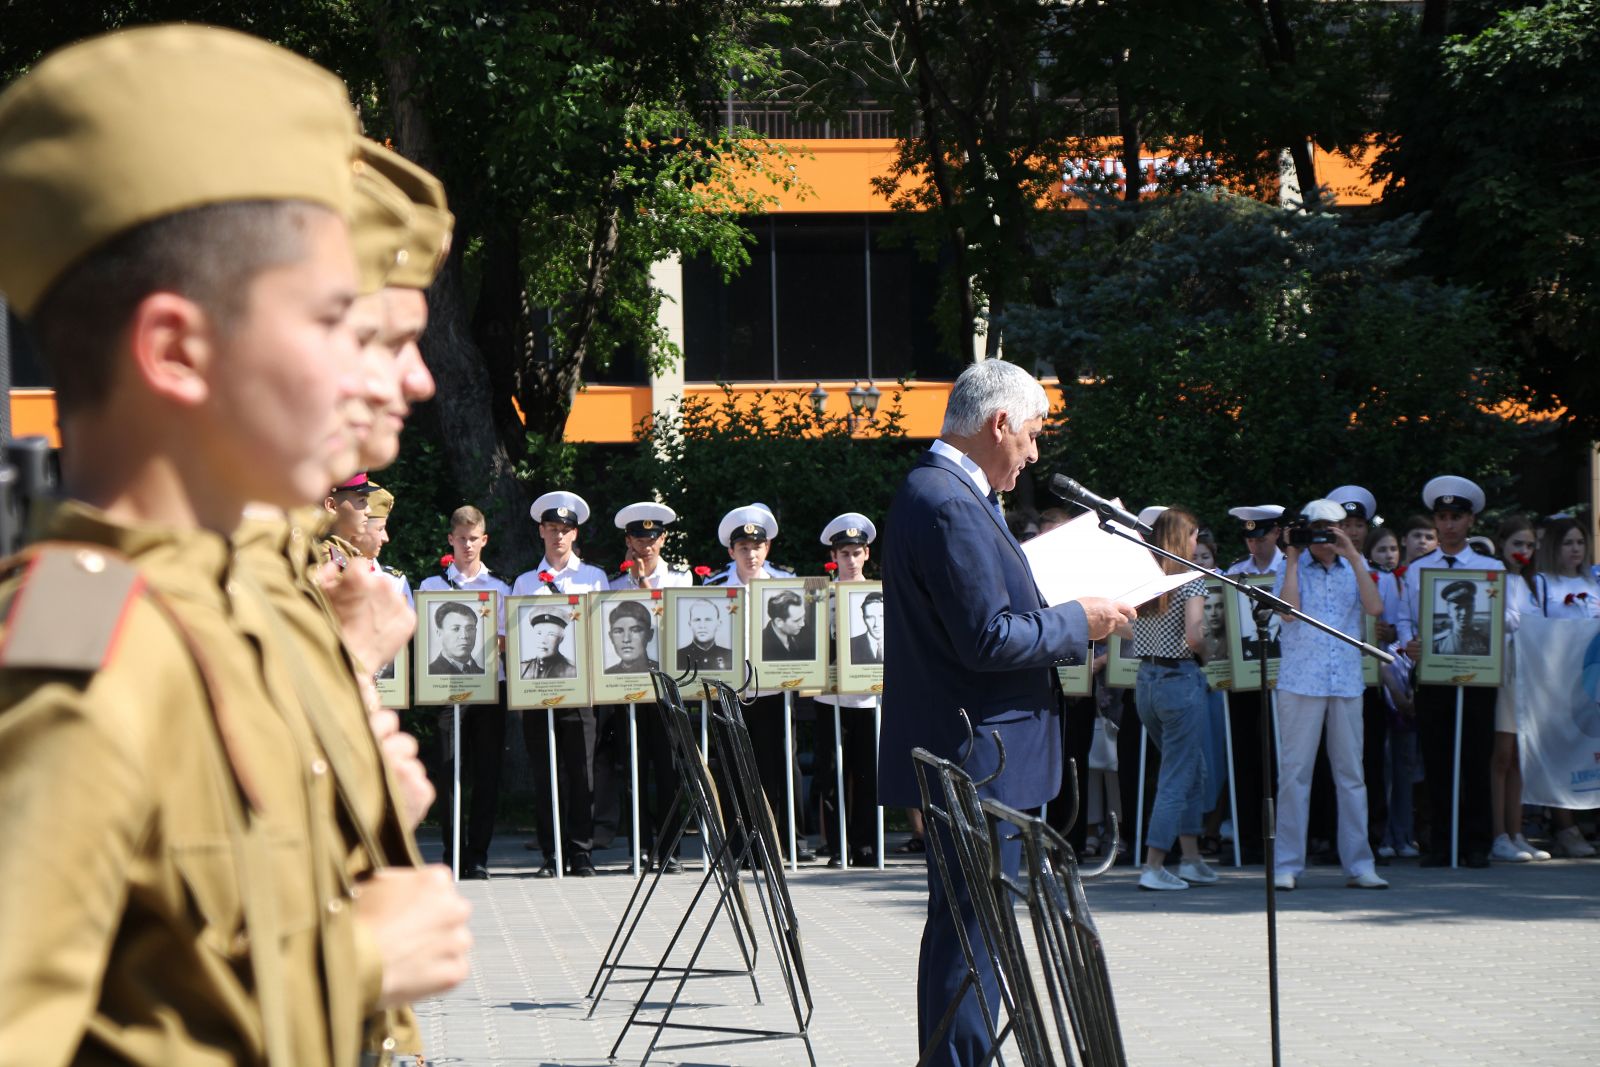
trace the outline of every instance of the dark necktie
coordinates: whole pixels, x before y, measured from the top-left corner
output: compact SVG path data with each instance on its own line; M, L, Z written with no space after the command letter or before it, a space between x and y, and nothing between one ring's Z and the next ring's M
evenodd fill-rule
M1442 558L1446 563L1448 568L1454 568L1457 564L1457 557L1449 555L1443 555Z
M998 500L998 493L992 489L986 498L997 520L1004 526L1005 524L1004 515Z

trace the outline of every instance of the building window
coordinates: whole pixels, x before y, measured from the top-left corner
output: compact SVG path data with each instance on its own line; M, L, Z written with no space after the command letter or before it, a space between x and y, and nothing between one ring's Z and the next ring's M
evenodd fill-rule
M939 347L934 321L939 269L889 234L900 220L881 214L793 214L752 218L746 223L754 239L750 265L726 284L708 257L695 257L684 262L685 374L688 381L796 381L830 379L893 379L912 374L926 378L954 377L961 365Z

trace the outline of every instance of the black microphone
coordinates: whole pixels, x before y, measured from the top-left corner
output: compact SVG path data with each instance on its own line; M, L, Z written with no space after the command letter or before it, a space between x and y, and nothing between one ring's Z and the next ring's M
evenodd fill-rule
M1063 474L1057 473L1050 479L1050 491L1061 499L1078 505L1099 515L1103 520L1116 522L1145 535L1153 535L1153 527L1140 521L1137 517L1120 506L1097 495Z

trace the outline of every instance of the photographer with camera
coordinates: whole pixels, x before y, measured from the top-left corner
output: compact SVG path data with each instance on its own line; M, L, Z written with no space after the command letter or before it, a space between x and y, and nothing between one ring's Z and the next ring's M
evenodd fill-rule
M1377 875L1367 832L1367 798L1362 769L1363 683L1359 649L1286 616L1281 631L1282 655L1277 683L1280 739L1278 804L1278 840L1274 878L1278 890L1292 890L1305 866L1306 829L1312 773L1321 736L1326 730L1327 748L1337 792L1339 856L1350 888L1383 889L1389 884ZM1332 500L1320 499L1309 502L1287 532L1287 561L1276 591L1286 603L1347 634L1360 635L1362 615L1381 616L1383 601L1358 549L1339 525L1346 511Z

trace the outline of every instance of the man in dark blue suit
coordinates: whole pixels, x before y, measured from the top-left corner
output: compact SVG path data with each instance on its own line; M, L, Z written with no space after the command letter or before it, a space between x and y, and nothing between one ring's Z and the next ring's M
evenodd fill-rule
M918 746L955 761L967 756L968 733L959 712L965 709L978 736L964 767L978 781L994 772L998 754L990 735L998 731L1007 753L1004 772L979 792L1026 811L1054 798L1061 780L1061 730L1056 719L1055 664L1074 662L1090 641L1116 631L1131 636L1132 607L1097 598L1051 607L1043 601L1021 549L1006 528L997 499L1038 456L1036 442L1049 406L1044 390L1031 373L993 358L969 367L953 386L940 437L910 472L889 512L884 563L886 645L878 799L883 806L921 806L910 752ZM989 1039L978 1002L969 990L936 1049L927 1046L966 974L966 967L942 884L930 866L928 914L921 945L918 979L919 1042L932 1065L979 1064L988 1052ZM989 970L967 891L957 870L952 872L963 919L984 971ZM980 974L993 1018L999 1011L997 975ZM1019 865L1020 847L1013 841L1002 851L1002 861L1013 875Z

